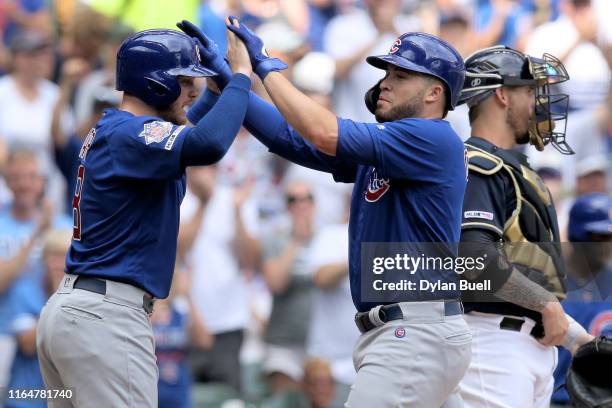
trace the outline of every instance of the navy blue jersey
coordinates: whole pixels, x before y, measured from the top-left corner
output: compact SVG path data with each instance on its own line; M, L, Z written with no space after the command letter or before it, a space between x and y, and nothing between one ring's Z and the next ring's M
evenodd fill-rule
M181 163L181 147L191 128L175 125L155 117L135 116L128 112L110 108L85 139L79 155L80 162L73 202L74 227L72 244L67 256L66 269L67 273L100 277L132 284L147 291L157 298L165 298L168 294L175 262L180 206L186 190L185 168Z
M355 182L350 212L349 237L350 241L349 262L351 289L354 304L360 312L382 303L393 303L392 298L385 302L364 302L361 290L361 259L363 243L443 243L436 246L436 255L456 256L460 236L461 212L467 180L467 153L460 139L447 121L411 118L382 123L358 123L350 120L338 119L339 132L336 156L329 156L319 151L288 124L277 109L251 92L244 126L272 152L296 163L317 170L332 173L337 182ZM458 286L459 276L454 271L419 271L409 280L454 283ZM427 300L459 298L459 290L427 291L418 290L403 294L405 300ZM219 99L209 91L197 103L201 115L211 109Z
M376 124L357 123L349 120L339 120L339 135L337 160L360 163L352 178L345 170L334 175L338 181L355 181L350 213L349 236L350 240L349 251L351 291L355 305L359 311L365 311L376 305L361 301L361 245L366 242L429 243L449 243L446 253L435 252L437 256L456 256L456 244L459 240L462 202L467 181L465 149L462 142L448 123L442 120L404 119L388 123ZM423 280L459 283L459 275L453 271L433 270L420 270L412 280ZM411 294L414 300L428 300L460 297L457 290L431 292L418 290Z

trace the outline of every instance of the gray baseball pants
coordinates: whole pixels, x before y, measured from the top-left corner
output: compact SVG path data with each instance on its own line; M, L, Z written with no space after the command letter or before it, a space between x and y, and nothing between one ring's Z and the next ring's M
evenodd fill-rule
M107 280L106 295L73 288L76 275L66 275L58 290L49 300L41 313L37 334L38 357L44 381L48 389L73 389L73 399L49 401L49 408L75 407L157 407L157 388L158 376L153 333L147 313L143 309L143 291L133 286Z
M445 316L443 302L407 302L400 304L404 319L390 321L361 335L355 346L353 359L357 375L345 406L347 408L435 408L439 407L450 408L464 407L459 392L459 383L470 363L472 334L462 315Z

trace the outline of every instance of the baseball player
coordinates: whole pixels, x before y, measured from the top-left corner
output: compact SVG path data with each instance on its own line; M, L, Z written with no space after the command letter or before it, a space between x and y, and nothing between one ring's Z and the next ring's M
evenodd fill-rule
M464 146L449 124L441 118L454 107L463 84L464 67L462 58L450 45L431 35L420 33L408 33L396 38L388 55L368 57L367 62L385 71L385 78L368 93L367 106L374 112L379 123L359 123L338 117L297 90L279 72L287 65L266 55L261 40L235 19L231 18L232 24L227 26L246 43L254 70L262 80L278 109L251 94L245 122L246 127L273 152L299 164L330 173L340 182L354 182L349 225L349 275L353 300L357 309L356 322L362 333L355 347L354 362L357 372L356 379L346 403L347 407L421 407L460 406L457 385L469 362L471 335L462 317L462 308L455 290L410 291L373 301L361 289L373 272L369 264L361 264L361 245L366 243L415 242L435 242L451 256L455 254L450 243L459 241L460 212L466 181L466 168ZM412 275L425 282L453 283L459 280L454 271L418 270ZM223 59L196 28L183 21L180 27L210 45L204 61L222 72ZM214 105L215 97L208 92L189 112L191 118L195 118ZM410 272L393 271L395 277L410 278Z
M153 335L149 318L155 298L165 298L168 294L174 266L179 222L179 207L185 193L185 166L213 164L222 157L238 132L246 110L251 70L246 50L234 36L229 36L229 60L234 73L215 107L193 127L188 125L184 109L197 98L194 79L217 74L202 65L199 57L201 44L178 30L145 30L127 39L117 52L117 89L125 92L120 108L109 110L89 133L81 148L77 185L73 201L74 222L72 243L66 259L66 276L43 310L40 320L37 343L41 368L46 386L50 389L73 389L73 400L50 400L50 406L105 407L157 407L157 374Z
M534 58L502 45L479 51L466 59L466 78L460 101L468 103L472 135L466 142L469 161L469 179L464 200L461 238L463 255L473 257L486 256L486 267L465 272L470 280L490 280L493 294L481 292L465 293L473 301L465 303L466 319L473 333L472 360L461 385L461 394L468 407L548 407L553 387L552 373L557 361L557 349L553 346L562 344L570 349L592 338L566 314L558 300L564 298L564 267L560 249L556 214L550 193L538 175L530 168L525 155L513 149L517 145L531 143L540 151L549 143L566 155L573 153L564 140L564 123L567 112L567 95L553 95L549 85L567 80L568 76L560 61L550 55ZM504 242L503 250L494 244Z

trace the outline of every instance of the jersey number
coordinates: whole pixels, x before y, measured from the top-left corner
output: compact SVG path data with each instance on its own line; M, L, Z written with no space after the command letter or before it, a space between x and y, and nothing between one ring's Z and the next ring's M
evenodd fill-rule
M80 242L81 236L81 212L80 207L81 195L83 186L85 169L84 165L79 165L78 172L76 184L75 191L72 204L73 212L73 239Z

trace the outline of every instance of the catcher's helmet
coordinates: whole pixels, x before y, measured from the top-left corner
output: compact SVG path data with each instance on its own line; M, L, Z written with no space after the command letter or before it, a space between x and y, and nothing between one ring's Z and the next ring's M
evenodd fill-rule
M568 235L570 242L589 242L588 234L591 233L607 235L612 235L612 197L601 193L592 193L577 198L570 211L569 218Z
M138 32L124 41L117 53L116 82L116 90L127 92L139 98L149 105L156 107L161 107L169 105L177 99L181 91L178 76L202 77L216 75L217 73L202 66L196 41L185 34L175 30L157 29Z
M432 35L418 32L413 32L404 34L397 38L386 55L370 56L365 60L371 65L381 69L386 69L388 64L407 70L430 75L442 81L447 89L446 106L447 110L453 110L459 98L464 81L465 69L463 60L459 53L448 43ZM375 101L373 106L367 102L367 95L366 102L370 111L376 107ZM378 88L379 83L374 88Z
M465 62L466 70L465 81L458 104L467 103L469 107L474 107L493 94L496 88L507 87L531 86L535 88L535 118L529 131L530 141L540 152L546 144L550 143L559 151L564 154L573 154L572 150L565 141L565 130L569 98L564 94L552 94L549 86L555 84L566 81L569 77L562 63L556 58L546 53L542 58L536 58L522 53L509 47L500 45L480 50L466 58Z

